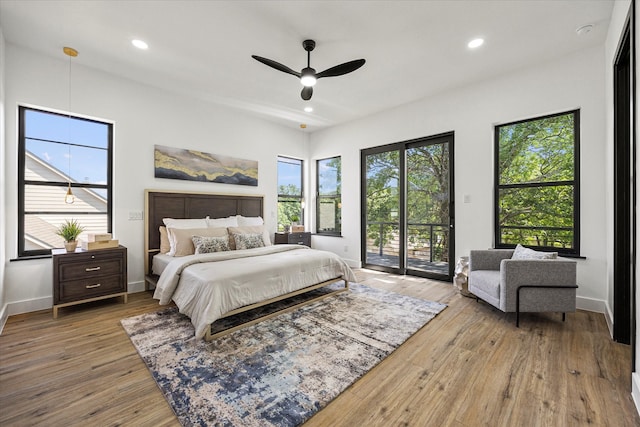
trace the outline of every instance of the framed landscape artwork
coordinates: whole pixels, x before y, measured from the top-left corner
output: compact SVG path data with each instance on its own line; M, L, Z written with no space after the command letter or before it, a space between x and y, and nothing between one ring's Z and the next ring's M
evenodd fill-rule
M241 159L191 150L154 145L154 154L155 178L161 178L220 183L241 185L258 186L258 161Z

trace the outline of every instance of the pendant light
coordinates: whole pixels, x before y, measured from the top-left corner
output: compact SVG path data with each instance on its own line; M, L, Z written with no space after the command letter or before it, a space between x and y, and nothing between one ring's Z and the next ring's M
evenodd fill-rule
M69 130L69 138L70 140L71 117L70 113L71 107L71 59L78 56L78 51L70 47L63 47L63 51L69 58L69 67L68 90L68 108L69 114L68 116L69 122L68 126ZM69 204L73 204L75 200L74 196L71 189L71 178L70 174L71 160L71 156L70 145L68 145L68 188L65 197L65 203Z

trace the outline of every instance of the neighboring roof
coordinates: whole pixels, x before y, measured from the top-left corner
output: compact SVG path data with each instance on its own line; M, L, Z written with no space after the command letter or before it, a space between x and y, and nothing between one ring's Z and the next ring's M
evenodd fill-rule
M32 188L25 201L25 211L60 211L61 207L70 212L78 211L78 215L70 214L73 218L78 220L85 228L85 232L104 232L107 228L106 220L107 200L90 189L78 188L72 189L76 200L73 204L67 205L63 202L67 189L63 187L47 186L40 186ZM25 217L25 246L26 250L47 249L63 246L63 239L56 234L57 229L70 215L27 215ZM53 182L64 182L69 180L67 175L40 159L32 153L26 152L25 177L31 180ZM104 215L88 214L80 214L84 212L102 212Z
M57 226L48 222L37 216L33 215L25 215L25 229L29 232L25 234L25 238L29 243L30 249L49 249L63 246L63 239L56 234Z
M26 150L25 178L35 180L66 182L75 182L68 175L43 160L36 155ZM106 207L107 200L97 193L90 189L80 188L74 190L74 192L85 192L88 197L95 198L97 203L104 204Z

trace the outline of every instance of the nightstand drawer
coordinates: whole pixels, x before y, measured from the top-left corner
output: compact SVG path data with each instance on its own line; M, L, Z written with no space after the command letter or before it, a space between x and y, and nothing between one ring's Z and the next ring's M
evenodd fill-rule
M305 245L310 246L309 240L307 237L301 236L303 237L290 237L289 240L289 244L294 244Z
M105 276L97 278L89 278L78 280L60 282L60 302L74 301L80 298L84 299L107 294L111 294L120 292L124 292L120 275L115 275Z
M61 263L59 266L59 279L62 281L82 279L86 278L99 277L108 275L119 274L123 271L123 264L122 259L116 259L118 258L99 261L95 261L83 263Z
M275 233L275 244L297 244L302 245L311 246L311 232L298 232L296 233Z

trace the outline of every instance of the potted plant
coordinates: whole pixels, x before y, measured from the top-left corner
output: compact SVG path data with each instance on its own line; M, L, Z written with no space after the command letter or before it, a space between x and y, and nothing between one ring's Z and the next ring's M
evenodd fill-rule
M299 217L296 215L292 215L291 217L292 225L298 225Z
M71 219L73 220L65 220L65 222L58 227L56 234L60 236L64 239L65 243L65 249L69 252L75 252L77 245L77 239L80 234L84 231L84 227L78 224L77 220Z

